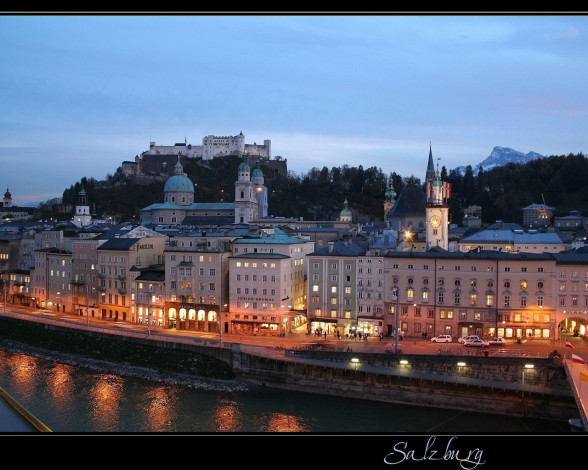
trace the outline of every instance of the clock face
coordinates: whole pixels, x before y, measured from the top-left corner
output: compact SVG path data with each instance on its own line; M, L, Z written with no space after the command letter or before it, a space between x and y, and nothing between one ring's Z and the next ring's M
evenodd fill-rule
M441 221L439 217L438 216L434 216L430 218L430 223L432 227L436 228L440 226Z

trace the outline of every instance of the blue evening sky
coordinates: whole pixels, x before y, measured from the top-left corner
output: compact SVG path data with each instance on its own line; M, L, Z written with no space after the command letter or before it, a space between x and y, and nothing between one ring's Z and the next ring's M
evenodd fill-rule
M254 15L0 16L0 195L9 186L15 206L53 199L84 176L103 180L123 163L148 149L151 141L163 146L185 141L200 146L205 135L245 135L248 144L272 141L272 154L287 158L289 171L303 175L313 167L356 166L380 168L383 172L424 178L430 143L440 166L454 167L482 162L496 145L547 156L588 152L588 16L526 15L430 16L410 15L288 15L280 16Z

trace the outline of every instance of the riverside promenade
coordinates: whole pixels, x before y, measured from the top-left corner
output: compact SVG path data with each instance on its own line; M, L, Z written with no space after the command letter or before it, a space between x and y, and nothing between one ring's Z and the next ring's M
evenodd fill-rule
M0 311L0 315L31 321L95 331L101 331L131 337L150 337L154 340L175 342L224 349L238 349L249 354L290 361L302 361L315 362L311 359L302 357L295 352L311 349L317 345L327 343L335 351L359 353L385 353L394 342L394 338L370 338L366 341L362 340L325 338L306 333L306 325L285 337L247 336L223 334L221 339L219 333L209 332L199 332L153 328L147 333L145 325L134 325L88 318L70 314L36 309L19 309L10 308L6 312ZM510 340L505 347L492 347L481 350L467 348L457 343L435 344L420 338L414 339L409 337L399 342L400 352L405 354L447 356L481 356L518 357L530 360L534 358L546 358L555 351L566 358L565 367L568 378L574 389L574 393L585 430L588 430L586 419L586 404L588 404L588 382L580 382L580 364L568 362L572 349L565 346L566 339L574 346L573 353L583 358L588 357L588 351L584 339L567 335L555 341L545 340L531 340L520 343ZM532 391L533 385L525 383L523 373L521 390ZM348 369L359 366L350 363L337 365ZM334 367L331 360L330 367ZM366 367L360 364L360 368Z

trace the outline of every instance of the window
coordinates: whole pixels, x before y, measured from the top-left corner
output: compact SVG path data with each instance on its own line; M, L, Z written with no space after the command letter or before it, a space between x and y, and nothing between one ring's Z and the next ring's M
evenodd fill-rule
M539 306L543 306L543 296L538 296L537 299L537 305Z
M477 298L477 294L474 293L470 295L470 305L474 306L475 304L476 306Z
M527 305L527 296L525 295L521 295L521 299L520 297L521 303L521 307L526 307Z
M504 298L504 305L505 307L509 307L510 305L510 295L505 295Z
M492 306L493 304L494 297L493 294L487 294L486 299L486 305L488 306Z
M522 290L523 289L527 289L527 281L523 280L520 284Z
M454 295L454 304L459 305L460 301L460 292L455 292Z

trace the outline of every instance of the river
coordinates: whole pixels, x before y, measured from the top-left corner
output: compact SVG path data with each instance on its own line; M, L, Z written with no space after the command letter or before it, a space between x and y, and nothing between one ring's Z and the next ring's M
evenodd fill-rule
M489 414L365 401L261 388L227 391L157 382L141 378L65 364L44 358L10 351L0 351L0 386L54 432L65 433L307 433L559 433L571 431L567 423Z

